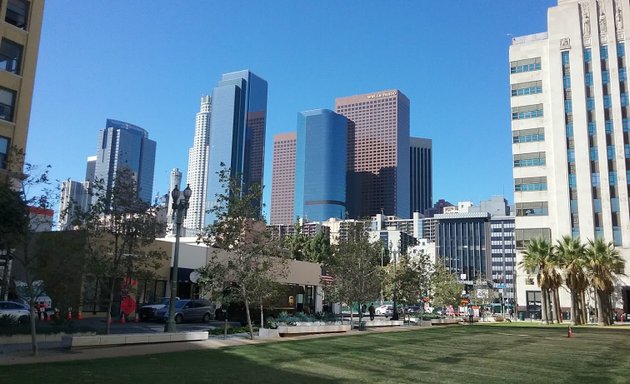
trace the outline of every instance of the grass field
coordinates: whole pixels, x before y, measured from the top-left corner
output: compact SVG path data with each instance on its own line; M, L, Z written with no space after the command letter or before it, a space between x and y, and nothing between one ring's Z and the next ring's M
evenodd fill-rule
M179 353L25 366L0 366L0 383L218 383L511 383L630 383L630 330L619 327L602 328L588 327L575 329L575 337L567 338L567 327L499 326L476 325L456 327L420 329L406 332L374 333L367 332L359 335L303 340Z

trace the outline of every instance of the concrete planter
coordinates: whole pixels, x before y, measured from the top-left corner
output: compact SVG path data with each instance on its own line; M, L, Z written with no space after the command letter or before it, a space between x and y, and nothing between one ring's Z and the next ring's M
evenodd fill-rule
M288 326L278 326L277 332L281 336L285 336L303 334L326 333L334 333L347 332L351 330L351 326L348 324L334 324L330 325L310 325Z
M77 336L86 336L95 335L95 333L81 333L73 334L59 333L54 334L37 334L37 343L57 342L61 342L63 337L72 335ZM31 343L31 335L20 334L18 335L4 336L0 336L0 345L20 344L24 344Z
M262 338L276 338L280 337L278 330L279 329L273 329L259 328L259 337Z
M459 324L460 320L458 319L433 319L431 320L431 324L432 326L447 325L454 325Z

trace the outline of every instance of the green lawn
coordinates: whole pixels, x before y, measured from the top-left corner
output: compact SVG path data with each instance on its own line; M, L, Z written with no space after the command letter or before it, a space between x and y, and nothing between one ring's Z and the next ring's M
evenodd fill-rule
M21 366L0 366L0 383L192 383L196 382L217 383L420 383L630 383L630 329L614 328L576 328L574 338L566 338L566 327L502 326L481 325L422 329L407 332L385 333L368 332L354 336L335 337L234 347L223 349L100 360Z

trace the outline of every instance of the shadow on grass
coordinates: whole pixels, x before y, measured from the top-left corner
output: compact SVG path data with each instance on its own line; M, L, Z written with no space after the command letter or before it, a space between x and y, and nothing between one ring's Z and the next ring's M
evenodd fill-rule
M202 350L94 360L39 364L35 365L3 366L0 372L0 383L91 383L149 383L153 384L164 383L312 383L328 383L339 382L333 378L327 379L324 374L311 375L293 371L289 368L262 363L233 353L233 347L216 350Z

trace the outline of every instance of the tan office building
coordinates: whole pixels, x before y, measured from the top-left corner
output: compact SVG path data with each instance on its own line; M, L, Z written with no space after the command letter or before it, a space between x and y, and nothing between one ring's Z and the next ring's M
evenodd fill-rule
M20 172L22 168L22 159L17 158L14 162L8 159L10 148L14 147L26 153L26 148L37 58L38 54L44 6L44 0L5 0L0 3L0 175L6 175L9 170Z

